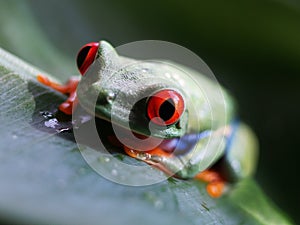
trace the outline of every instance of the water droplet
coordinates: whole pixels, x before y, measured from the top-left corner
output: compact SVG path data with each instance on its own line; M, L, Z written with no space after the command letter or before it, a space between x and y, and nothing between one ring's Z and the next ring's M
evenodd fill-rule
M112 92L108 92L107 95L106 99L108 103L110 103L111 104L115 98L115 94Z
M164 204L164 203L159 197L159 196L155 195L157 194L151 191L150 192L146 192L145 195L146 200L147 200L154 205L154 207L159 209L163 208Z
M149 69L147 68L143 68L142 71L144 73L148 72Z
M56 118L52 118L54 119L51 119L47 121L44 122L44 125L47 127L52 128L56 128L54 127L58 126L58 120Z
M78 173L82 175L86 173L86 168L82 167L78 169Z
M138 153L137 156L137 158L141 160L150 160L151 159L151 155L148 153L140 152L142 153Z
M111 172L111 173L113 176L117 176L118 174L117 170L113 169Z
M158 209L164 208L163 207L163 201L162 201L158 199L154 202L154 207Z
M100 156L99 158L98 156L98 161L101 163L106 163L110 162L110 158L106 156Z
M167 78L171 78L171 74L167 72L166 71L165 75Z
M47 111L43 111L39 113L46 119L50 119L55 117L54 116L53 113Z
M176 73L172 75L174 76L173 77L177 80L181 77Z

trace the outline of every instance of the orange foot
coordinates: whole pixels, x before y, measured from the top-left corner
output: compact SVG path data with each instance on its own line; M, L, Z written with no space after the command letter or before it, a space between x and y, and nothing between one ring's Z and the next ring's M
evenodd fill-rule
M208 193L211 197L217 198L221 196L224 192L226 181L220 175L220 174L215 171L210 170L206 170L196 175L195 178L196 179L209 183L208 184L206 188Z
M64 94L66 94L68 95L68 99L59 106L59 110L63 112L68 115L71 115L73 107L76 107L78 101L77 98L76 89L79 82L79 78L74 77L69 79L67 83L63 85L50 81L46 76L42 75L38 74L40 75L37 75L37 80L41 83L54 89Z

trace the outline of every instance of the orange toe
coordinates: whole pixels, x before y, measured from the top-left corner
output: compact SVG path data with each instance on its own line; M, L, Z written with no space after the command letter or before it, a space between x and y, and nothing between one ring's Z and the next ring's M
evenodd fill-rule
M196 175L195 178L196 179L203 181L208 183L206 188L207 192L211 197L216 198L220 197L224 192L226 182L222 176L216 171L208 169Z
M212 182L208 184L206 188L207 192L211 197L216 198L220 197L223 193L224 192L225 182L221 181L215 181L217 182Z
M59 110L68 115L71 115L72 113L73 104L69 102L63 102L61 105L60 103Z
M38 75L37 76L37 80L41 83L47 86L49 86L51 82L50 81L46 76L40 74Z

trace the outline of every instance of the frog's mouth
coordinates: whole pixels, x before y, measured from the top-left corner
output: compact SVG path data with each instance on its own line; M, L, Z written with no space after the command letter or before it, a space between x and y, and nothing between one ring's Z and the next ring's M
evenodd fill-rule
M115 146L119 150L123 151L129 156L136 159L144 162L162 171L168 175L176 177L176 173L184 166L184 159L189 152L194 148L199 139L204 137L197 134L187 134L181 137L177 137L169 139L158 138L156 137L151 137L136 133L127 129L120 127L121 131L122 129L121 136L117 135L112 131L107 137L109 144ZM143 142L137 142L136 139L131 139L132 135L141 140ZM154 143L155 144L153 148L145 150L145 146L148 147Z
M107 150L113 154L118 152L126 154L131 157L144 162L152 166L153 166L169 175L174 175L173 170L166 166L164 162L167 158L170 160L177 157L176 147L178 147L179 138L166 139L142 135L130 130L126 129L122 127L118 127L118 136L113 128L111 123L102 119L98 118L96 121L98 133L99 137ZM154 147L150 149L145 150L145 146L149 148L152 144ZM135 139L132 139L132 135L134 135ZM140 140L141 142L137 141Z

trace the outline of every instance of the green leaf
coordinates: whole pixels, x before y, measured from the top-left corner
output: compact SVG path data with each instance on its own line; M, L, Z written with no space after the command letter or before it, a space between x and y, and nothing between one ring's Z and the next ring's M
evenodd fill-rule
M33 62L37 65L42 65L47 71L51 71L60 75L60 77L67 77L70 73L75 75L78 71L74 68L75 63L64 55L62 51L59 51L56 46L52 45L50 40L43 32L37 21L36 21L28 7L28 2L11 0L12 1L1 1L0 16L0 24L1 30L0 39L0 43L3 48L8 49L12 52L20 56L24 57L31 62Z
M205 184L197 181L185 181L172 178L155 185L140 187L123 186L112 182L105 179L93 171L84 160L71 136L67 134L60 135L45 126L45 119L41 112L53 111L66 97L36 82L36 75L44 72L30 65L0 49L0 155L0 216L5 219L17 222L41 224L168 224L291 224L287 217L270 202L253 180L244 180L227 195L219 199L213 199L208 196L205 189ZM133 160L126 156L120 156L122 160Z

